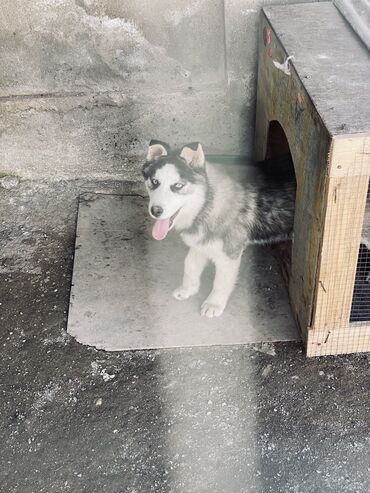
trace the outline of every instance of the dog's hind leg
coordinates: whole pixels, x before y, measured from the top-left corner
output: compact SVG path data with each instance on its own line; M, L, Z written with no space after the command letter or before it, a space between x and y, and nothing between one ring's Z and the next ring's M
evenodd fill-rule
M199 289L200 285L200 278L203 271L208 261L208 257L203 253L195 248L191 247L185 259L184 268L184 273L182 285L173 291L173 296L178 300L184 300L197 293Z
M215 263L216 271L213 288L210 294L201 306L201 315L210 318L221 315L225 308L229 298L234 288L237 278L239 270L242 252L237 259L232 259L222 252L217 257L213 259Z

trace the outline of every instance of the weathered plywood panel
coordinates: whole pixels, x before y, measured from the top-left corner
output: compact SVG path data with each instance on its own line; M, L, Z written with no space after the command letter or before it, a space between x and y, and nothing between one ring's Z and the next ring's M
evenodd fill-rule
M303 82L318 113L332 135L365 132L369 132L370 112L370 54L335 7L331 2L321 2L296 5L274 6L264 8L264 14L270 22L286 53L294 56L294 67L299 77Z
M295 167L297 183L295 220L294 225L294 239L292 249L292 263L290 285L290 292L293 309L304 336L311 322L317 274L317 265L320 248L321 228L323 221L322 198L327 177L327 159L331 144L331 136L313 106L306 90L293 67L290 76L275 67L272 60L284 60L287 55L273 31L267 19L263 16L259 36L259 60L257 106L255 151L256 159L264 159L266 152L269 123L276 119L284 129L289 145ZM269 31L270 41L265 46L263 33Z
M283 340L296 340L298 336L285 291L281 283L272 258L259 248L248 248L248 254L243 256L238 284L222 317L211 320L200 316L200 305L211 290L214 270L210 264L203 274L200 292L189 300L178 302L171 294L182 278L183 262L187 249L179 237L173 232L162 242L154 241L150 235L151 223L147 210L147 199L139 196L106 195L86 193L80 198L71 297L67 331L81 343L102 349L115 351L151 348L207 346ZM233 168L234 173L245 176L246 170L244 166L244 171Z

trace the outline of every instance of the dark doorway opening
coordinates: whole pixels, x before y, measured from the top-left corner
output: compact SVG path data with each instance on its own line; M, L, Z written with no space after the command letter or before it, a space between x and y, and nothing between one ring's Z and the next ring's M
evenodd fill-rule
M266 160L271 160L271 165L272 167L276 166L276 173L282 175L278 178L289 180L296 180L293 160L287 138L283 128L279 122L275 120L270 122L269 126L266 150ZM271 246L271 250L274 256L277 260L281 271L287 285L289 285L289 281L291 269L292 245L292 241L287 241L285 242L276 244Z

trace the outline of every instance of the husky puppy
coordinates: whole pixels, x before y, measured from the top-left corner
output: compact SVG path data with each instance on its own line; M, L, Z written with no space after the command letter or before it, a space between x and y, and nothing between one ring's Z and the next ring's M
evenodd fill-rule
M163 240L172 228L178 231L189 250L185 260L183 282L172 294L178 300L184 300L197 293L200 286L200 277L209 260L215 264L215 277L212 291L202 305L200 314L207 317L221 316L236 283L242 254L248 244L270 244L290 239L293 227L295 196L295 180L293 168L291 161L280 163L275 161L267 173L268 161L257 167L260 172L254 183L239 184L220 172L209 163L206 164L204 152L200 143L187 144L179 150L171 150L168 144L153 139L150 143L145 163L142 170L149 197L149 214L155 220L152 231L153 239ZM281 173L281 163L285 172Z

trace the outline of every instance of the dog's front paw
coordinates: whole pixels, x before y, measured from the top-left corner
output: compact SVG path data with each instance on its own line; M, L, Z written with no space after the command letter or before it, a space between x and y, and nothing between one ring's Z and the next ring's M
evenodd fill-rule
M201 315L210 318L216 317L220 316L223 312L225 307L225 305L218 303L212 302L207 300L202 304L201 309Z
M198 290L196 286L191 287L187 287L181 286L180 287L174 290L172 294L175 299L180 300L184 300L196 294L197 290Z

